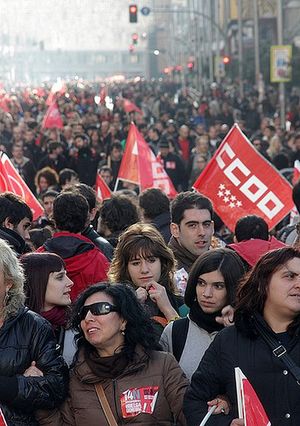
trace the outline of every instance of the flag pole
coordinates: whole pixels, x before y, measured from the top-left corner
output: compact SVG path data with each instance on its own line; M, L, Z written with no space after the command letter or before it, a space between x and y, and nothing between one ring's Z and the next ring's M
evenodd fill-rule
M217 405L213 405L209 410L205 416L200 424L200 426L202 426L206 425L207 422L211 416L214 412L217 407Z

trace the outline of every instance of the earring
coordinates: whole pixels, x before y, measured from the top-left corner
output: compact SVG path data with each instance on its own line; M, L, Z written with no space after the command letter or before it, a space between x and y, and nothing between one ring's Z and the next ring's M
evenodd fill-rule
M3 306L5 306L9 303L8 302L10 296L9 293L9 289L7 289L5 295L3 302Z
M121 333L124 337L125 335L125 330L121 330Z

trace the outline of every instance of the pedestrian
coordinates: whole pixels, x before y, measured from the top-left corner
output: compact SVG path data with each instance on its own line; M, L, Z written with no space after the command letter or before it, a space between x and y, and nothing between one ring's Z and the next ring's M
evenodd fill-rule
M192 378L191 384L185 396L184 409L188 426L198 426L207 412L207 402L216 395L224 392L231 406L228 416L220 415L214 424L236 426L246 424L238 416L234 367L239 367L252 385L266 412L272 426L288 425L295 426L300 424L299 391L299 375L294 372L299 370L300 360L299 326L300 316L300 252L290 247L269 251L262 257L244 279L238 288L235 315L235 324L220 331L206 352Z

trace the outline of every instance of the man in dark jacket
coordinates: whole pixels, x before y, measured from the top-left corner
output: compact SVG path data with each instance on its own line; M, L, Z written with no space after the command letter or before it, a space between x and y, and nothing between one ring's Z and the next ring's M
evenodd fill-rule
M10 192L7 192L0 194L0 238L8 242L13 249L20 255L26 251L26 240L30 240L29 231L28 233L33 217L32 212L28 205L18 196Z
M171 237L170 226L171 219L170 216L170 202L168 198L160 189L156 188L148 188L139 195L139 205L142 215L144 222L153 224L161 233L164 238L165 242L168 243Z
M68 276L75 283L71 290L71 296L72 302L88 286L107 279L107 271L109 267L108 261L102 252L86 237L81 234L84 230L88 222L89 207L86 199L80 194L74 191L68 191L62 193L55 199L53 207L53 218L56 225L57 231L38 251L42 252L46 251L55 253L59 255L64 259Z
M98 219L98 210L96 206L96 194L94 190L89 186L82 183L77 183L74 187L80 194L84 196L88 203L89 207L89 216L88 223L82 234L84 236L91 240L101 251L106 257L110 262L113 256L114 250L111 244L104 238L98 234L94 227L92 223Z

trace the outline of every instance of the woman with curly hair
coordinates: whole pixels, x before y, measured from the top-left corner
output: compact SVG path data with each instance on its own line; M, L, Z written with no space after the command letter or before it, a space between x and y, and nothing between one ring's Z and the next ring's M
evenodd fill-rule
M125 283L99 283L88 288L79 297L75 305L72 324L75 331L78 348L76 360L70 375L69 397L58 412L41 416L39 425L109 426L125 424L140 426L174 425L185 426L186 424L182 411L183 398L188 382L174 357L168 353L159 351L151 320L137 299L133 289Z
M36 192L39 197L49 189L57 190L58 189L59 181L59 177L56 171L50 167L45 167L41 169L36 173L35 180Z

